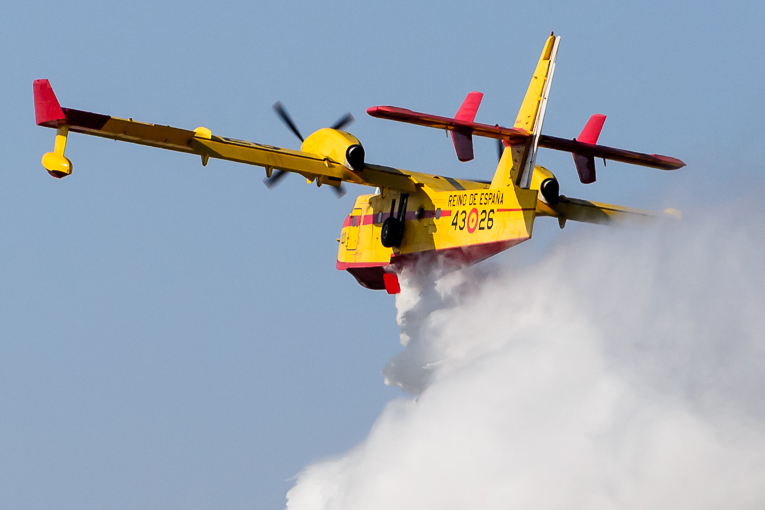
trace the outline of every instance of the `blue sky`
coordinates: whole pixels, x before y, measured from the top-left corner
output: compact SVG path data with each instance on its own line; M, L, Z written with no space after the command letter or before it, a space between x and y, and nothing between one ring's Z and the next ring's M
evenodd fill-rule
M512 124L545 38L552 29L563 37L544 132L574 138L592 113L608 114L601 143L680 157L689 167L674 174L615 164L600 169L598 184L578 185L570 155L543 152L537 161L558 174L564 194L633 206L712 205L763 191L765 47L759 34L765 7L756 2L476 2L274 2L135 2L116 4L100 2L12 2L0 21L1 86L4 113L0 128L0 233L0 508L282 508L291 477L310 461L344 451L362 439L385 403L400 393L383 385L380 370L400 349L392 297L362 289L350 276L334 269L340 225L361 188L352 187L341 200L292 176L271 192L262 185L262 170L213 160L205 169L195 157L73 134L66 149L75 173L61 182L47 176L39 158L52 148L54 131L34 126L32 80L49 77L63 106L189 128L204 125L217 134L295 148L298 142L272 113L271 104L281 99L305 135L351 110L358 120L350 129L365 145L368 161L453 176L489 178L496 158L492 141L478 140L475 162L459 164L444 133L370 118L364 112L369 105L388 104L451 115L469 90L486 93L477 121ZM535 240L497 258L501 264L521 264L557 241L593 226L559 228L553 221L538 224Z

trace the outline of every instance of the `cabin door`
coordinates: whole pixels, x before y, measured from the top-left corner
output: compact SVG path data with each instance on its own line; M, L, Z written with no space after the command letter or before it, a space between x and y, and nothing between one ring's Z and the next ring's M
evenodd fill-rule
M351 214L351 224L348 230L346 245L346 250L356 250L359 236L362 218L362 209L358 208L354 208Z

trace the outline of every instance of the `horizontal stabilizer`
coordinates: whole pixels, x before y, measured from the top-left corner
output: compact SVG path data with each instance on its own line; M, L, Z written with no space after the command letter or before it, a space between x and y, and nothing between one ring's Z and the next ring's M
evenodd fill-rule
M506 145L524 144L531 134L520 128L509 128L465 121L422 113L402 108L387 106L376 106L368 108L367 113L371 116L445 130L454 131L469 132L473 135L502 140L508 142ZM686 166L684 162L676 158L655 154L646 154L573 140L545 135L541 135L539 139L539 147L610 160L665 170L674 170Z
M662 155L640 153L622 149L586 143L574 140L542 135L538 146L595 158L601 158L631 164L666 170L675 170L685 166L684 162L676 158Z
M502 140L506 140L512 144L519 144L524 143L529 135L525 130L518 128L509 128L472 122L417 112L407 109L389 106L374 106L367 109L367 113L371 116L433 128L466 133L468 132L473 135Z

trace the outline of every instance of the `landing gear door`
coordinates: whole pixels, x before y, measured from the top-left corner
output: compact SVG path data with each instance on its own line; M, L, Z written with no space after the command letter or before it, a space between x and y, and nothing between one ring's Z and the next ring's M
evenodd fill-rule
M362 208L354 208L351 214L351 224L348 229L346 244L346 250L356 250L358 243L361 222L362 220Z

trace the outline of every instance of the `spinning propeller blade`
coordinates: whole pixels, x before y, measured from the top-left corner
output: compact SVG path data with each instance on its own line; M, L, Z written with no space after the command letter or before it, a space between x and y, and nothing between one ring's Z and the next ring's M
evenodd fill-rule
M282 102L278 102L273 105L273 108L277 114L280 118L288 127L303 143L304 139L288 113L281 103Z
M342 197L346 194L346 190L344 186L341 184L341 185L336 187L332 187L334 193L336 194L337 198L341 198Z
M280 170L275 170L270 178L265 178L263 182L266 186L270 189L277 185L287 174L287 172Z
M276 103L272 106L277 115L298 138L299 138L302 143L304 139L291 117L280 101ZM287 172L280 170L275 170L270 177L266 177L264 180L264 184L270 189L277 185L287 174Z
M355 119L351 113L347 113L339 119L330 127L331 129L340 130L346 126L354 122Z

